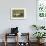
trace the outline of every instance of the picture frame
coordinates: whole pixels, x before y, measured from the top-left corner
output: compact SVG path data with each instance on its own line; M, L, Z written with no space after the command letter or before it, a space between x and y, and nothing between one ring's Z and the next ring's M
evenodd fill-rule
M37 0L36 4L37 2L36 6L37 12L37 16L39 20L43 20L45 18L46 20L46 0Z
M44 25L42 26L46 25L45 23L46 21L46 0L37 0L36 3L36 24L38 25L42 25L40 26ZM46 27L45 26L45 28L46 28Z
M25 19L26 17L26 8L11 8L11 14L10 18L13 19Z

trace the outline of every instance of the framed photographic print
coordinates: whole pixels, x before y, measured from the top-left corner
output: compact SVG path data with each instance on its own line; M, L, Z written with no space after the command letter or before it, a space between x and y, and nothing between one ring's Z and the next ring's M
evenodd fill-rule
M11 19L22 19L26 18L26 8L11 8L11 17L10 15Z
M41 19L46 18L46 0L37 0L37 14L40 20Z
M36 3L36 11L37 9L36 16L36 24L39 25L43 26L41 25L45 26L46 24L46 0L37 0Z

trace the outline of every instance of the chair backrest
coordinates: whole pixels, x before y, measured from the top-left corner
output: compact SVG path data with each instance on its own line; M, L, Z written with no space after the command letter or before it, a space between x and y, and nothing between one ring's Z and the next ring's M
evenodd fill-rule
M14 28L11 28L11 34L19 33L18 32L18 27Z

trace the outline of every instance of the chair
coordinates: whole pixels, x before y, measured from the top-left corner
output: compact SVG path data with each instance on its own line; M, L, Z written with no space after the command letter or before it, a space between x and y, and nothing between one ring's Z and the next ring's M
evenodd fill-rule
M10 38L11 36L17 36L17 38L17 39L15 37L15 40L17 40L16 43L16 46L18 46L18 38L18 34L16 35L17 34L12 34L6 33L5 36L5 46L7 46L8 42L7 43L7 38Z
M22 40L26 38L26 41L23 41L19 43L19 46L30 46L29 37L29 33L21 33Z
M17 45L15 46L18 46L18 27L14 28L11 28L11 33L5 33L5 46L7 46L8 42L7 43L7 38L14 37L12 36L17 36L17 43L16 41Z

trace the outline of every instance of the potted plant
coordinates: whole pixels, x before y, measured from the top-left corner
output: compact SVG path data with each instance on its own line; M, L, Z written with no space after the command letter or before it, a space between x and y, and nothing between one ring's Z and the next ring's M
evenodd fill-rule
M45 29L45 26L41 26L40 29Z
M37 30L41 29L45 29L45 26L41 26L33 25L31 26Z
M33 25L31 26L37 30L39 29L37 25Z
M40 40L44 37L46 33L44 32L35 32L33 35L36 37L38 42L40 43Z

